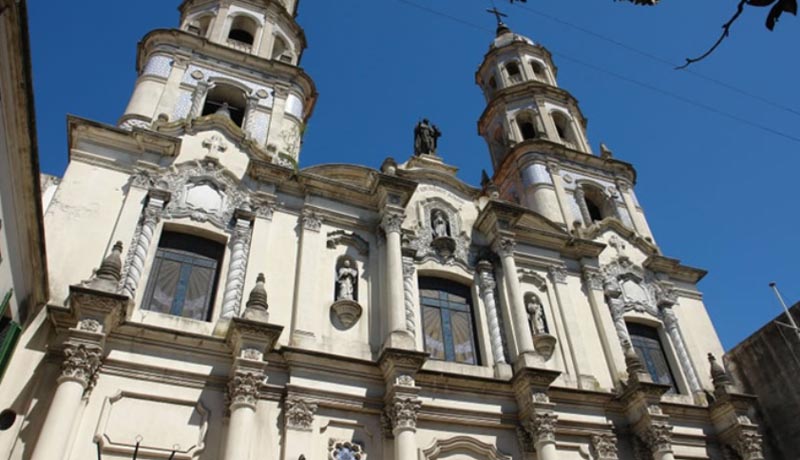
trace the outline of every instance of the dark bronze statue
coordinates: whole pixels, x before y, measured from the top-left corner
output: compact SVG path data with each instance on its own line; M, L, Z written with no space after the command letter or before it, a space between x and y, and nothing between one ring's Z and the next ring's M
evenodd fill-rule
M436 126L430 123L428 119L424 119L416 125L414 132L415 136L414 149L414 155L430 154L432 155L436 154L438 143L438 138L441 137L441 133Z

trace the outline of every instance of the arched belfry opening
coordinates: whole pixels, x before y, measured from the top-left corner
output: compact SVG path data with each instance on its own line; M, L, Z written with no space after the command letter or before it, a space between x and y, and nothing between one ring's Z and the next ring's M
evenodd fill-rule
M532 114L529 112L525 112L520 114L516 117L516 121L521 134L522 140L528 140L537 138L537 133L534 122Z
M571 120L567 115L560 111L552 111L552 117L559 140L567 144L574 145L576 142Z
M242 15L234 17L228 36L228 40L250 46L254 44L256 32L258 27L257 23L252 18Z
M221 83L214 86L208 93L202 112L203 116L212 114L216 114L229 117L236 125L242 127L246 108L246 96L243 90L231 85Z

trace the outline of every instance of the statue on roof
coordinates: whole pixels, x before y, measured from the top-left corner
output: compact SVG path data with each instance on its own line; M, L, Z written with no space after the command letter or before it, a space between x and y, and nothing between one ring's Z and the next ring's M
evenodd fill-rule
M414 154L418 156L420 155L427 154L435 155L437 150L438 142L438 138L441 137L441 133L435 125L431 124L427 118L417 124L414 131L415 138L414 145Z

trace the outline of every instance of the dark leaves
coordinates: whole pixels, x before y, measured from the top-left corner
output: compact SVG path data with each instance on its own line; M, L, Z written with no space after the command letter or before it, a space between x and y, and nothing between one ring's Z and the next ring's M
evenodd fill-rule
M779 0L772 8L769 12L766 23L766 27L771 31L773 30L776 23L783 12L786 12L795 15L797 14L797 0Z

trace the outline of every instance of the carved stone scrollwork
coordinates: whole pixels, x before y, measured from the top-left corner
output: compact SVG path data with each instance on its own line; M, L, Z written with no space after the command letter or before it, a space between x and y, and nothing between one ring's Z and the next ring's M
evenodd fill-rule
M591 446L598 460L610 460L618 458L617 439L615 435L611 434L597 434L591 436Z
M543 442L555 442L555 429L558 417L557 415L551 412L533 412L525 423L525 427L536 444Z
M79 321L76 328L79 330L89 332L98 333L102 333L102 324L98 320L89 318Z
M742 430L737 438L734 448L743 460L751 460L762 459L764 458L762 450L762 436L754 430Z
M74 381L80 384L87 390L91 389L94 385L97 376L96 374L102 362L104 352L102 347L98 345L84 344L79 344L67 342L64 349L65 358L62 364L62 370L58 382L66 380Z
M593 290L603 290L604 286L604 279L602 274L596 269L591 269L587 267L583 267L583 277L584 281L589 288Z
M232 410L237 406L248 406L254 409L258 400L260 384L263 379L263 374L257 373L237 371L228 383L228 399Z
M285 402L284 411L285 424L287 428L304 431L311 431L314 417L318 408L317 404L300 397L294 396L288 396Z
M396 386L407 387L414 387L415 385L415 381L413 377L409 375L405 374L398 376L395 380L395 384Z
M667 424L661 423L650 425L641 436L642 440L652 453L672 451L672 433L673 427Z
M526 429L521 426L517 426L516 429L517 437L520 447L521 451L525 453L531 453L535 452L535 446L532 438L530 433Z
M417 417L422 404L419 399L407 397L395 397L386 409L386 413L390 421L394 432L407 429L416 430Z

